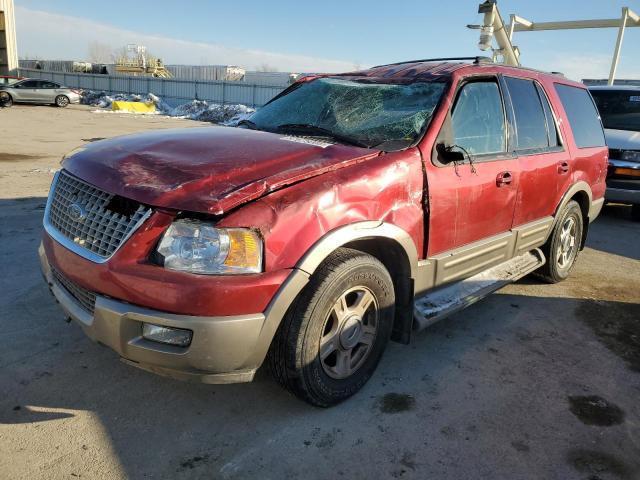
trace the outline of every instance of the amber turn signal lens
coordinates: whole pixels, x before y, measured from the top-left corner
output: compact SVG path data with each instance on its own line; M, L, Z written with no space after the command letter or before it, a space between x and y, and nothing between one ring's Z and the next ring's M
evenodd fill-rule
M619 175L638 177L640 177L640 169L624 168L615 168L614 170L614 174Z
M259 272L262 261L261 243L256 232L251 230L239 229L228 229L227 231L229 238L229 250L223 265L231 268L244 270L248 272Z

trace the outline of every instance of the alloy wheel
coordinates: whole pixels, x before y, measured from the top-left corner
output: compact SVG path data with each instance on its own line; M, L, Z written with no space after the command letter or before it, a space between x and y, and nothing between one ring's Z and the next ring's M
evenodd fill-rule
M573 217L568 217L563 224L560 234L560 239L557 250L557 264L562 269L568 268L573 261L577 252L577 223Z
M326 374L335 379L346 379L361 367L371 352L377 332L379 313L378 303L372 292L364 286L357 286L346 291L337 300L328 314L325 323L319 349L319 355L322 367Z

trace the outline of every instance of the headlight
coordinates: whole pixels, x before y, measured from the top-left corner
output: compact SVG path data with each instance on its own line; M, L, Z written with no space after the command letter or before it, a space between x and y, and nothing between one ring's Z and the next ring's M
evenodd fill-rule
M622 150L620 154L620 160L630 161L635 162L640 162L640 151L628 150Z
M233 228L226 229L216 228L207 223L194 220L178 220L173 223L164 234L157 249L158 253L164 258L164 267L169 269L201 274L235 274L258 273L262 271L262 242L257 233L249 229Z

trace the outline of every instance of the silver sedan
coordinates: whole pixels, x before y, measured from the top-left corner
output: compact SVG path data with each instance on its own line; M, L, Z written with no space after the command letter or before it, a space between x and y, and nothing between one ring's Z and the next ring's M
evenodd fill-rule
M26 103L49 104L55 105L59 107L65 107L71 103L80 103L80 96L78 92L55 82L47 80L33 79L25 79L8 85L0 85L0 104L4 106L10 106L14 103Z

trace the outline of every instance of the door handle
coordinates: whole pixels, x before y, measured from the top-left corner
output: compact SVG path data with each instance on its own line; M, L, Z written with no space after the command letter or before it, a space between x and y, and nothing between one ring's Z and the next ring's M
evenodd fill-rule
M512 182L513 177L512 176L511 172L507 171L498 174L496 178L496 183L497 187L501 187L503 186L510 185Z
M569 172L569 166L568 162L564 161L558 164L558 173L560 174L564 174Z

